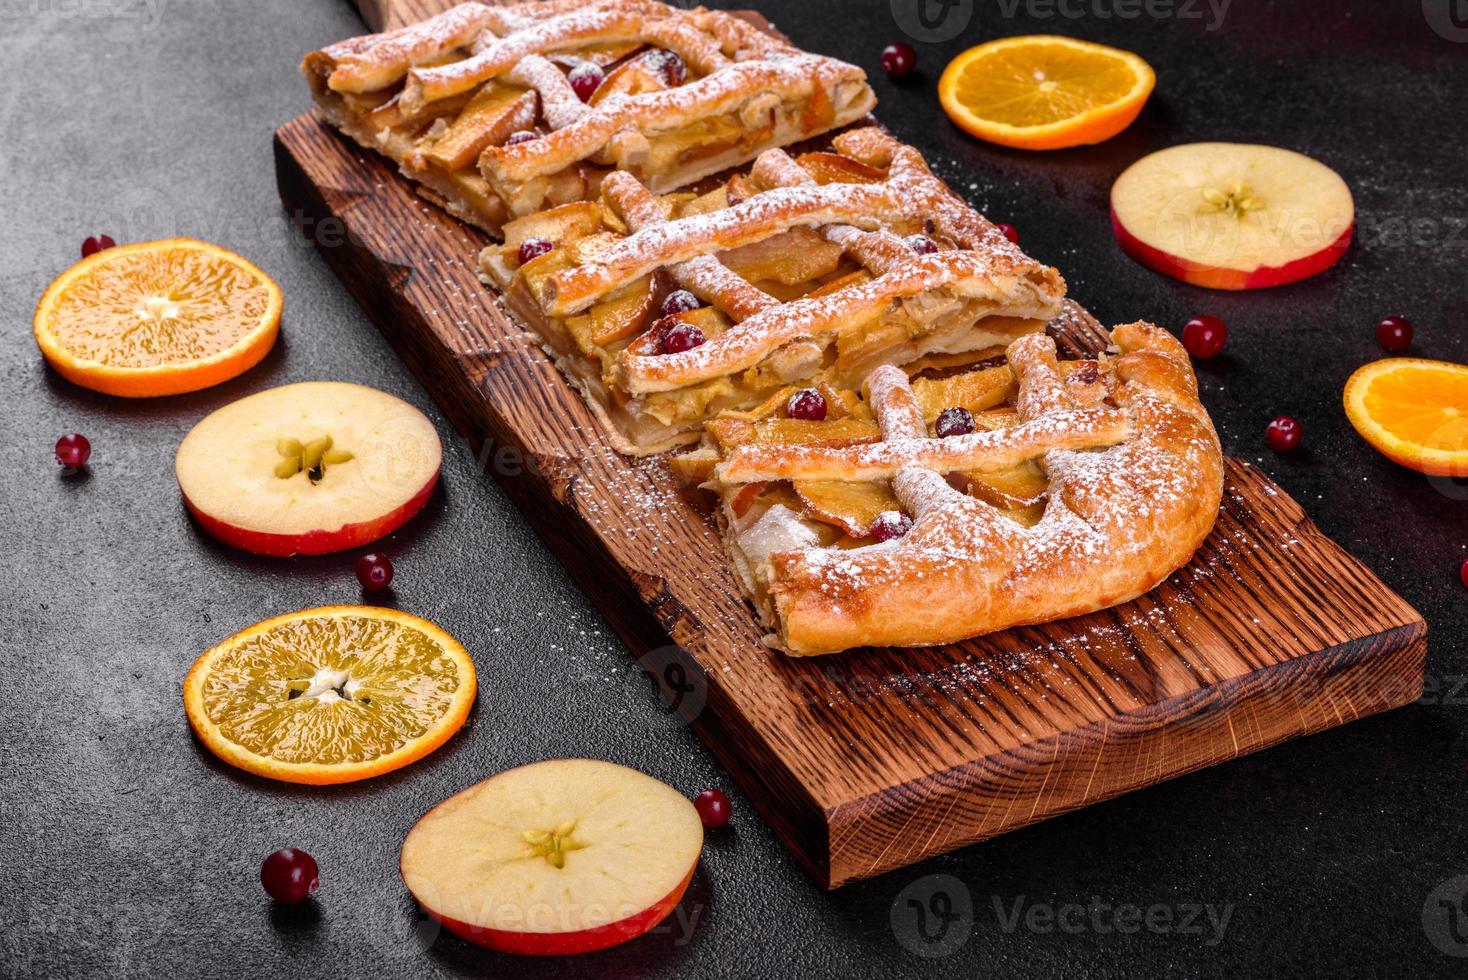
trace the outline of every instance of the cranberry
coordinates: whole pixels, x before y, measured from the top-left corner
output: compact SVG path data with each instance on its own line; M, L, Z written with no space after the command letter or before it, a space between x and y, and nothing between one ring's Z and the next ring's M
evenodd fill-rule
M1014 225L1005 223L999 223L995 226L1007 240L1017 245L1019 244L1019 234L1017 229Z
M716 789L707 789L694 798L694 804L701 821L706 828L715 829L725 826L729 821L732 811L731 803L726 794Z
M605 74L601 67L590 61L583 61L570 71L568 75L568 80L579 99L583 102L587 102L603 82Z
M553 243L541 238L527 238L520 244L518 252L518 261L522 266L534 259L551 251L554 247Z
M1300 424L1293 417L1281 416L1270 422L1266 429L1265 437L1267 445L1275 451L1281 453L1293 451L1300 445L1302 431Z
M687 77L687 68L681 57L674 52L664 49L655 49L644 55L645 65L660 75L664 84L669 87L675 87L684 83Z
M670 325L662 335L660 343L660 349L662 354L672 354L681 353L700 346L707 341L703 333L696 325L679 321Z
M261 881L266 891L274 900L286 904L296 904L314 894L319 886L319 875L316 861L306 851L286 847L269 855L261 865L260 874Z
M391 584L394 574L394 566L390 559L384 554L374 552L365 555L358 559L355 568L356 576L363 590L370 592L380 592L386 590Z
M506 139L503 146L511 146L524 143L538 139L538 134L532 131L526 130L520 130L511 133Z
M913 523L911 518L903 513L895 510L881 512L870 527L869 536L879 542L883 542L905 536L912 529Z
M940 251L937 243L927 235L921 234L914 234L906 238L905 242L911 249L919 254L931 254Z
M86 437L77 433L73 433L60 437L55 446L55 456L60 465L69 469L76 469L85 465L89 459L91 450L90 444Z
M84 259L100 251L115 247L116 243L110 236L103 235L92 237L87 237L84 241L81 248L81 254Z
M975 421L972 415L967 409L960 407L944 409L936 418L935 429L938 438L944 438L972 433L975 428Z
M809 421L822 421L826 419L828 411L827 402L823 394L815 388L804 388L792 394L787 403L787 414L790 418Z
M1404 316L1400 314L1388 316L1381 321L1377 328L1377 338L1380 345L1386 350L1395 352L1403 350L1409 346L1413 338L1414 330L1412 323Z
M909 74L916 65L916 52L910 44L900 42L888 46L883 50L880 63L883 70L892 78L900 78Z
M1182 343L1191 356L1201 360L1211 359L1222 351L1228 341L1228 331L1226 325L1220 318L1210 315L1200 315L1189 320L1185 325L1181 334Z
M686 289L679 289L670 293L663 301L660 310L662 316L671 316L684 312L689 312L700 307L701 303L695 295Z

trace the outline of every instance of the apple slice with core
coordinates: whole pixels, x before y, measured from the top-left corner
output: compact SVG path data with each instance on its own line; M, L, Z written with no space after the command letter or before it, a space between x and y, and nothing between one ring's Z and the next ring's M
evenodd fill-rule
M1309 156L1276 147L1228 143L1192 143L1168 148L1140 159L1118 177L1110 193L1113 229L1124 251L1143 265L1188 283L1218 289L1242 290L1282 285L1317 274L1338 261L1352 241L1355 213L1351 192L1341 176Z
M201 420L183 439L175 456L175 473L187 507L207 533L234 547L264 555L322 554L358 547L392 532L423 508L438 481L442 448L433 425L423 413L391 395L362 385L334 382L306 382L266 390L227 405Z
M500 951L531 955L556 955L589 952L626 942L657 926L678 904L694 872L703 845L703 826L692 803L669 786L638 771L603 761L567 758L531 764L500 773L445 800L422 817L403 841L400 868L406 886L430 917L461 938Z

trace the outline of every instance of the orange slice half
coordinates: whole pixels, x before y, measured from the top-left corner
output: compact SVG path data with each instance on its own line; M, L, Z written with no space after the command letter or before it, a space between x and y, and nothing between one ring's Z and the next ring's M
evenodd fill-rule
M109 394L130 397L162 396L197 390L234 378L259 362L271 348L277 335L283 300L279 286L255 265L226 249L191 239L169 239L110 248L93 254L57 277L40 299L33 321L35 339L46 359L60 375L79 385Z
M293 783L336 784L378 776L416 761L446 742L463 724L475 698L476 676L470 656L452 636L430 622L387 607L335 606L311 609L265 620L219 643L200 656L184 680L184 702L189 721L200 740L221 760L258 775Z
M1365 365L1355 372L1344 387L1344 408L1353 426L1375 449L1399 464L1432 476L1468 477L1468 365L1414 358L1388 358Z
M1131 52L1055 35L1029 35L996 40L966 50L949 63L939 82L939 97L945 111L959 127L982 140L1022 149L1049 150L1103 142L1132 124L1155 86L1155 73L1145 60Z

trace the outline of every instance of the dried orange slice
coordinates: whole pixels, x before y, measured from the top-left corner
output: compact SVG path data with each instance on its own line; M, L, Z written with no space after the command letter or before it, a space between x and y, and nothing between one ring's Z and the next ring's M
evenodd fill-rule
M1023 149L1048 150L1101 142L1124 130L1136 117L1155 86L1155 73L1145 60L1131 52L1055 35L1029 35L995 40L966 50L949 63L939 82L939 99L950 118L968 133L990 142Z
M258 775L294 783L335 784L377 776L411 763L439 747L463 725L475 697L476 675L470 656L452 636L430 622L387 607L335 606L311 609L265 620L219 643L199 657L183 682L186 713L198 738L221 760Z
M1344 388L1344 408L1353 426L1375 449L1399 464L1432 476L1468 477L1468 365L1416 358L1388 358L1364 365L1353 374Z
M202 389L237 376L259 362L275 342L283 303L280 287L255 265L226 249L191 239L169 239L110 248L95 253L60 275L41 297L33 321L35 339L46 359L60 375L79 385L109 394L131 397L161 396Z

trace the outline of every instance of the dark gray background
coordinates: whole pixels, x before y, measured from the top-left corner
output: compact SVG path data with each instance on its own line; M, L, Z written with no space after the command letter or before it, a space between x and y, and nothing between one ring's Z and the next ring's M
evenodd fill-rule
M1432 632L1424 703L1210 770L828 895L811 884L690 733L668 720L626 651L446 424L444 486L423 515L384 545L398 563L394 604L437 621L468 644L481 671L478 710L461 736L422 763L368 784L313 792L244 776L215 761L192 740L181 709L179 681L200 650L260 618L297 608L359 600L349 555L288 561L253 560L204 539L186 519L169 468L177 440L202 415L244 394L285 382L328 377L374 384L442 417L318 257L288 229L273 184L270 132L308 105L296 64L306 51L363 30L346 1L0 0L4 202L0 225L0 381L4 387L3 555L8 594L0 605L0 750L4 757L0 958L5 976L829 976L1409 975L1463 975L1468 934L1456 943L1437 898L1463 899L1468 745L1468 617L1456 567L1468 553L1462 487L1442 486L1383 461L1352 433L1339 406L1341 386L1354 367L1378 356L1373 327L1382 314L1404 310L1419 327L1412 354L1466 361L1464 266L1468 245L1462 110L1468 87L1468 47L1432 30L1418 1L1320 4L1235 0L1217 30L1206 5L1120 3L1080 2L977 0L957 38L919 46L921 73L895 86L876 70L881 47L903 36L887 3L755 3L800 44L872 69L882 118L993 219L1017 224L1029 252L1062 268L1074 294L1107 322L1146 316L1175 329L1196 312L1220 314L1233 330L1227 355L1201 367L1205 398L1228 450L1254 460L1302 502L1324 530L1362 558L1427 616ZM670 929L592 958L544 962L497 957L422 927L395 871L400 841L417 816L449 793L516 763L570 754L606 758L645 770L688 793L719 785L734 796L733 826L712 836L688 899ZM264 364L236 381L197 395L134 403L84 392L46 371L28 333L32 307L47 282L99 231L125 242L185 233L231 245L274 274L287 294L282 341ZM1362 222L1356 247L1327 275L1281 290L1225 295L1184 286L1136 267L1112 243L1105 201L1111 179L1145 151L1201 138L1279 143L1319 156L1354 188ZM1103 147L1030 156L967 139L939 112L933 86L945 60L980 39L1053 31L1128 46L1157 66L1159 90L1135 126ZM1109 911L1072 933L1002 923L1018 902L1022 911L1080 904L1165 908L1177 926L1193 904L1232 908L1226 930L1114 932ZM274 909L256 882L259 860L284 844L307 848L321 863L323 890L309 907ZM934 947L916 938L909 888L923 898L941 887L972 913ZM91 437L95 459L87 478L62 479L51 456L54 439L76 429ZM1285 459L1263 448L1263 425L1278 412L1301 419L1305 448Z

